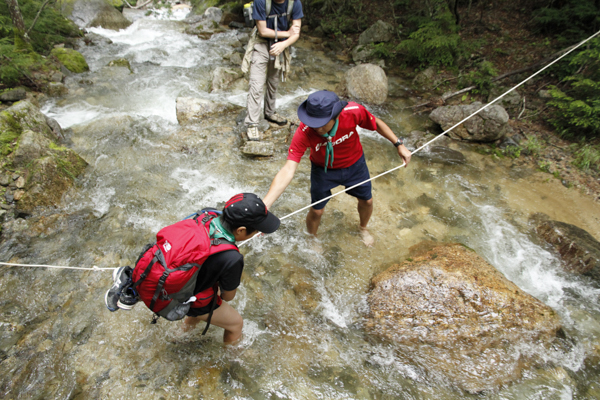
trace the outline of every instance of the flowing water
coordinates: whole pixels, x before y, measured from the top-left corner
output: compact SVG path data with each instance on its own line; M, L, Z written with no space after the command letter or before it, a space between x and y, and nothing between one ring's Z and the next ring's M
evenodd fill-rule
M567 189L547 174L482 155L453 142L468 160L463 166L434 163L427 157L415 156L408 167L373 181L375 209L370 225L377 244L367 249L360 241L355 199L343 194L330 201L319 232L323 253L317 252L304 232L304 212L285 221L277 233L256 239L242 247L246 266L237 296L231 303L245 319L242 344L224 349L221 344L222 330L213 326L205 338L198 331L182 335L180 323L159 322L150 326L151 314L142 304L127 312L109 313L102 300L112 281L111 272L9 268L0 269L0 355L0 388L3 398L310 399L550 399L599 398L597 356L600 343L600 289L591 280L562 273L561 261L534 236L527 219L532 212L544 212L554 219L572 223L600 238L600 206L572 189ZM45 102L42 110L68 129L69 145L90 164L58 209L12 226L15 237L0 243L0 260L55 265L112 267L133 264L142 246L160 229L205 206L222 206L231 195L244 191L265 195L273 177L286 160L286 130L274 132L275 157L257 160L240 155L242 141L235 115L224 115L191 131L178 126L175 111L176 97L187 96L245 105L245 91L210 92L210 72L240 45L235 30L218 34L206 41L186 34L179 16L138 18L130 28L119 32L92 29L113 42L81 47L92 71L68 78L69 95ZM542 350L525 346L522 354L536 353L543 362L525 371L522 380L491 393L468 395L432 374L400 358L392 346L368 339L363 328L370 278L407 257L409 247L424 240L459 241L474 249L521 288L556 310L573 345L569 349ZM301 41L294 51L294 64L299 72L279 88L278 105L283 115L294 116L296 107L312 90L334 89L349 66ZM370 110L387 122L398 135L428 126L426 120L401 109L408 104L406 83L390 77L391 95L387 104ZM375 133L363 131L361 135L372 176L400 164L394 147ZM309 204L309 162L303 160L292 184L272 208L280 217ZM117 58L128 58L134 71L105 66Z

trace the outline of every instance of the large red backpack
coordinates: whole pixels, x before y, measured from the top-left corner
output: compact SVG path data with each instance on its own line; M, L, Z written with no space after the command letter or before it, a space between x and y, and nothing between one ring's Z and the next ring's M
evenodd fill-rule
M219 215L219 211L211 209L204 209L179 222L161 229L157 234L157 242L146 247L140 256L132 273L132 287L149 309L155 313L154 324L160 316L172 321L182 319L187 313L191 307L203 307L211 303L211 315L217 300L217 287L198 293L194 293L197 277L202 265L209 256L216 253L237 248L234 244L222 239L214 239L209 236L209 229L210 221ZM206 327L208 328L210 322L210 317Z

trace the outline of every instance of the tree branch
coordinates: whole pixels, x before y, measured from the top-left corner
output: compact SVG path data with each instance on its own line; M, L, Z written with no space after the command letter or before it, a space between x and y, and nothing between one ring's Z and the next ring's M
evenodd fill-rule
M138 9L143 7L152 2L154 0L149 0L146 2L140 5L132 6L127 0L123 0L127 5L130 8L134 9Z
M26 32L26 35L28 35L35 25L40 15L44 9L48 4L51 0L46 0L41 7L36 16L30 27Z

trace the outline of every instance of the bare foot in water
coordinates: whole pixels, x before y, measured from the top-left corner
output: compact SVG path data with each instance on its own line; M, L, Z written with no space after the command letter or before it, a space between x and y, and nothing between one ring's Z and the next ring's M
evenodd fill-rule
M360 227L360 230L362 238L363 243L368 247L372 247L374 243L374 239L372 235L370 233L367 228L364 228Z
M309 240L309 245L311 250L320 255L322 255L324 251L320 240L315 237L314 237Z

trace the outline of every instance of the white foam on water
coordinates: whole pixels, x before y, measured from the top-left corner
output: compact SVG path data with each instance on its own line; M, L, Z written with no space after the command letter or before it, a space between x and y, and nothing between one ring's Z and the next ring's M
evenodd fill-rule
M170 176L177 181L180 187L187 193L185 197L192 204L200 204L204 207L213 207L219 202L223 202L235 195L244 192L254 192L254 187L245 187L224 176L217 176L203 170L176 168Z
M41 110L43 114L55 119L63 129L76 125L89 122L101 116L105 116L108 111L105 107L93 106L83 101L82 101L77 104L72 104L64 107L56 106L56 102L49 102L45 104Z

